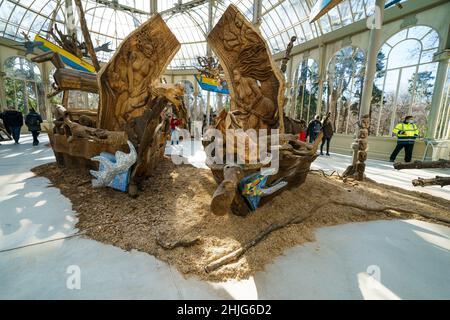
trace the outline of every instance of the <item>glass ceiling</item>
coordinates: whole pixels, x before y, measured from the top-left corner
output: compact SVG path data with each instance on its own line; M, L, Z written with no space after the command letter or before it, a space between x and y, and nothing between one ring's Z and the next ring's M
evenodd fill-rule
M262 0L261 34L268 41L273 54L285 50L291 36L297 36L297 44L306 41L364 18L372 14L374 10L375 0L345 0L313 24L309 23L308 18L310 11L316 0ZM207 46L205 40L208 29L208 12L209 0L157 0L157 8L172 31L183 45L168 67L172 69L192 68L197 65L197 57L206 55ZM111 42L110 48L115 49L127 34L149 18L151 0L82 0L88 25L94 46L107 42ZM61 30L65 30L66 12L66 1L70 4L71 0L0 0L0 36L18 41L24 41L23 33L28 34L32 39L36 33L46 37L45 31L50 29L56 23ZM232 3L236 5L251 22L253 15L253 0L215 0L213 10L213 27L228 5ZM99 60L106 61L111 57L112 53L99 52ZM77 31L81 40L81 31L77 26ZM79 21L75 10L75 20Z

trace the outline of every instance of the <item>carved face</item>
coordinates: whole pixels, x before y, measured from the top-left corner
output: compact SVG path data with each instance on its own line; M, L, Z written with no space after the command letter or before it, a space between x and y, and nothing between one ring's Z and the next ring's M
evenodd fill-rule
M368 128L370 124L370 120L368 116L363 116L361 120L361 127L364 128Z
M366 129L360 129L359 132L359 138L362 139L366 139L368 136L368 130Z
M235 23L236 27L240 29L242 27L243 23L243 21L241 21L237 16L235 19Z
M233 77L235 82L238 83L240 82L241 76L240 71L236 69L233 72Z

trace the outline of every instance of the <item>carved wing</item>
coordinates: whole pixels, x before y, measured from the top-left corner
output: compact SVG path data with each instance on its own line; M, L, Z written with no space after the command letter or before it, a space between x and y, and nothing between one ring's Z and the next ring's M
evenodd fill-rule
M111 130L121 130L126 122L143 114L145 107L150 101L152 97L152 89L165 69L181 46L160 15L155 15L131 33L124 39L109 62L100 69L98 76L100 101L99 106L99 115L98 124L100 128Z
M231 110L237 109L236 103L237 95L237 86L234 78L233 71L239 70L241 76L256 80L260 85L262 95L271 100L277 108L279 116L283 114L282 110L284 101L284 92L285 82L283 76L273 60L265 40L261 37L257 30L234 5L230 5L216 25L211 31L207 38L208 42L219 58L220 64L224 70L226 79L229 86L231 98ZM280 125L282 125L282 117L280 117Z

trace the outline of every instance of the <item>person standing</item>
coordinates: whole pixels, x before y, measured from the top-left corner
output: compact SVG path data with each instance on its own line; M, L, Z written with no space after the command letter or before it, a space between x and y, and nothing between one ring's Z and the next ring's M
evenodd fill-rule
M180 119L177 119L176 115L173 115L171 118L170 122L171 138L171 145L173 145L175 141L178 146L179 143L179 138L178 125L179 127L182 123Z
M323 136L322 142L320 147L321 153L319 154L323 155L323 148L326 142L326 155L330 157L329 150L330 142L332 137L334 133L333 124L331 120L331 113L328 113L322 124Z
M320 116L316 114L315 119L311 120L307 127L306 138L310 137L309 138L309 143L313 143L316 139L320 132L322 128L322 124L320 121Z
M8 129L12 136L15 142L15 144L19 144L20 134L21 128L23 125L23 117L22 113L16 110L15 110L13 106L8 106L8 110L7 110L1 114L1 117L3 121L6 128L8 128Z
M27 125L28 129L32 134L33 138L33 146L37 146L39 144L39 140L36 138L39 136L41 129L41 123L43 122L41 116L34 110L36 109L31 108L29 113L28 114L25 119L25 124Z
M390 162L394 162L399 152L404 148L405 150L405 159L404 157L405 162L411 162L414 144L417 137L419 137L419 131L417 126L414 122L413 116L406 116L403 122L399 123L394 127L393 132L397 137L397 143L396 147L392 153L390 157Z

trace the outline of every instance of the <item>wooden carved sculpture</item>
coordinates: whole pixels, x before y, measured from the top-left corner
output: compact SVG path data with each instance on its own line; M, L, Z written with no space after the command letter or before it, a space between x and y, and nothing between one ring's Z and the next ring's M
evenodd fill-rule
M266 43L254 27L239 11L234 5L230 5L206 39L219 58L229 85L231 100L231 112L221 111L216 120L216 128L224 134L223 145L216 145L215 151L226 149L226 141L227 129L279 129L279 145L270 145L271 141L270 130L265 140L272 151L276 149L279 153L279 160L278 171L274 170L270 175L258 175L261 169L268 166L267 162L259 158L256 164L248 162L249 139L244 145L245 155L245 164L226 163L225 155L222 164L214 162L216 158L216 153L208 158L207 164L211 169L218 186L212 198L211 209L214 214L221 215L231 212L238 215L246 215L258 205L262 204L285 189L302 184L305 180L311 164L317 157L316 152L322 137L321 134L313 145L301 142L294 135L284 134L283 116L284 90L285 85L283 76L273 60ZM262 195L261 201L256 204L248 200L252 198L253 191L256 197ZM249 181L250 188L244 191L241 187ZM253 182L260 183L261 188L257 190L253 186ZM239 149L239 143L234 149L235 154Z
M266 43L254 27L239 11L234 5L230 5L208 36L208 42L220 59L220 63L224 70L226 79L230 89L231 101L231 109L244 129L282 128L282 120L279 116L282 112L284 97L284 79L278 68L276 67Z
M223 74L223 70L218 60L211 56L205 56L207 57L198 56L197 59L199 67L194 67L199 71L200 75L202 75L206 77L211 78L218 80L220 79Z
M285 73L287 68L287 64L290 59L290 55L293 48L293 44L297 39L297 37L296 36L292 36L288 45L285 52L285 56L282 60L282 63L280 67L281 72Z
M53 109L54 126L52 131L49 132L50 143L54 152L58 164L67 167L86 169L94 169L97 167L89 160L102 152L114 153L118 150L127 151L127 135L123 132L115 132L97 128L92 126L92 120L84 115L79 115L75 121L71 113L62 106L56 105Z
M136 163L132 166L128 191L132 196L136 196L141 181L150 174L163 155L168 128L166 117L163 112L167 107L171 107L182 118L187 117L187 111L183 104L184 88L180 85L170 85L158 83L160 76L179 48L180 44L159 15L155 15L131 33L123 41L109 62L101 68L98 74L84 72L65 68L57 54L46 53L36 58L37 62L52 61L57 68L54 76L56 93L64 90L63 104L67 107L68 90L78 90L99 93L100 101L97 113L90 110L69 110L61 105L54 108L55 118L53 131L49 136L58 164L89 169L97 169L98 164L90 159L104 152L115 154L130 153L127 143L131 142L136 150Z
M100 70L98 79L100 90L99 122L102 127L112 130L120 130L132 119L143 115L145 108L151 104L156 95L151 92L157 90L159 77L180 47L179 42L159 15L155 15L124 39L107 65Z
M367 158L368 141L370 121L369 115L364 115L361 119L358 124L359 128L356 141L352 144L352 148L355 150L352 165L348 166L344 172L342 177L349 177L353 176L356 180L360 181L364 180L365 162Z
M159 84L159 78L180 47L180 44L162 19L160 15L155 15L131 33L124 39L109 62L99 72L98 77L100 101L98 120L99 127L114 131L125 131L138 152L136 164L132 170L129 188L129 193L133 196L137 195L137 189L141 182L153 169L159 158L163 155L166 135L163 131L165 118L160 114L170 102L175 108L183 108L183 87Z

